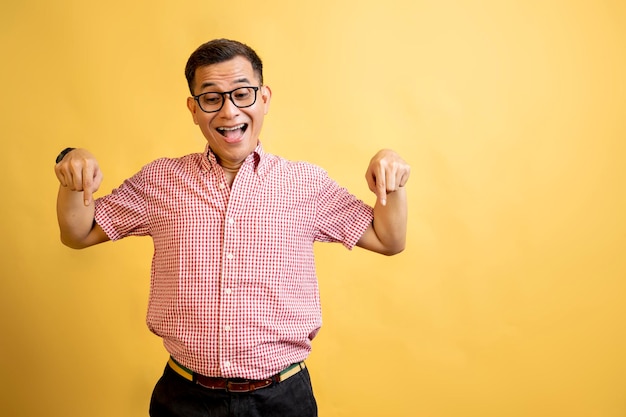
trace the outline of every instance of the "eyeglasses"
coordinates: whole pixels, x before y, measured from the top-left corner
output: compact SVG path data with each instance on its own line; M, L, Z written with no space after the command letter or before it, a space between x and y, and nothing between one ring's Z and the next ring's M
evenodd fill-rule
M242 87L226 92L206 92L193 97L203 112L210 113L217 112L221 110L225 102L225 98L226 94L234 105L239 108L244 108L252 106L256 101L257 92L260 87L249 86L247 87Z

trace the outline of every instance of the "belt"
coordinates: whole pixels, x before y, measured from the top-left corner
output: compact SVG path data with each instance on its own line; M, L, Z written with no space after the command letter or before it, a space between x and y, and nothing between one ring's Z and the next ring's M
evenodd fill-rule
M281 382L295 375L306 368L305 362L301 362L293 364L277 374L265 379L257 380L234 378L208 377L194 372L183 366L171 357L168 361L168 366L178 374L188 380L209 389L217 389L224 390L228 392L250 392L273 384Z

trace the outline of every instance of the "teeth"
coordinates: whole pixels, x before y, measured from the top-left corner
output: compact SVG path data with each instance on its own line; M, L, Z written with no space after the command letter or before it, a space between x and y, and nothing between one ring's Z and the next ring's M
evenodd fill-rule
M231 131L235 130L242 129L245 127L245 124L242 124L237 126L229 128L227 127L218 127L217 130L224 131Z

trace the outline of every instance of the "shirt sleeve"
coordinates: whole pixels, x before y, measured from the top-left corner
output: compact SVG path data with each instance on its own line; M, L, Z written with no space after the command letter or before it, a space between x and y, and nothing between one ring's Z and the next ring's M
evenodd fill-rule
M320 179L320 187L317 199L317 217L316 221L317 231L316 240L326 242L341 242L346 248L350 249L354 247L365 231L373 223L373 208L354 196L329 177L326 172L322 171Z
M95 201L95 221L104 231L111 240L118 240L128 236L141 236L149 234L147 218L146 200L144 190L144 177L145 169L141 169L143 170L127 180L110 194L106 196L99 198Z

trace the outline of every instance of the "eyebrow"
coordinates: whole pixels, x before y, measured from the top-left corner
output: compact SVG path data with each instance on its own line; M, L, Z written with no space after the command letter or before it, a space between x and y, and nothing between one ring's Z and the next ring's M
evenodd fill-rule
M236 79L234 83L237 84L250 84L250 81L245 77L241 77L243 78ZM208 87L212 87L216 85L214 82L209 82L211 81L203 83L200 87L200 89L203 90Z

